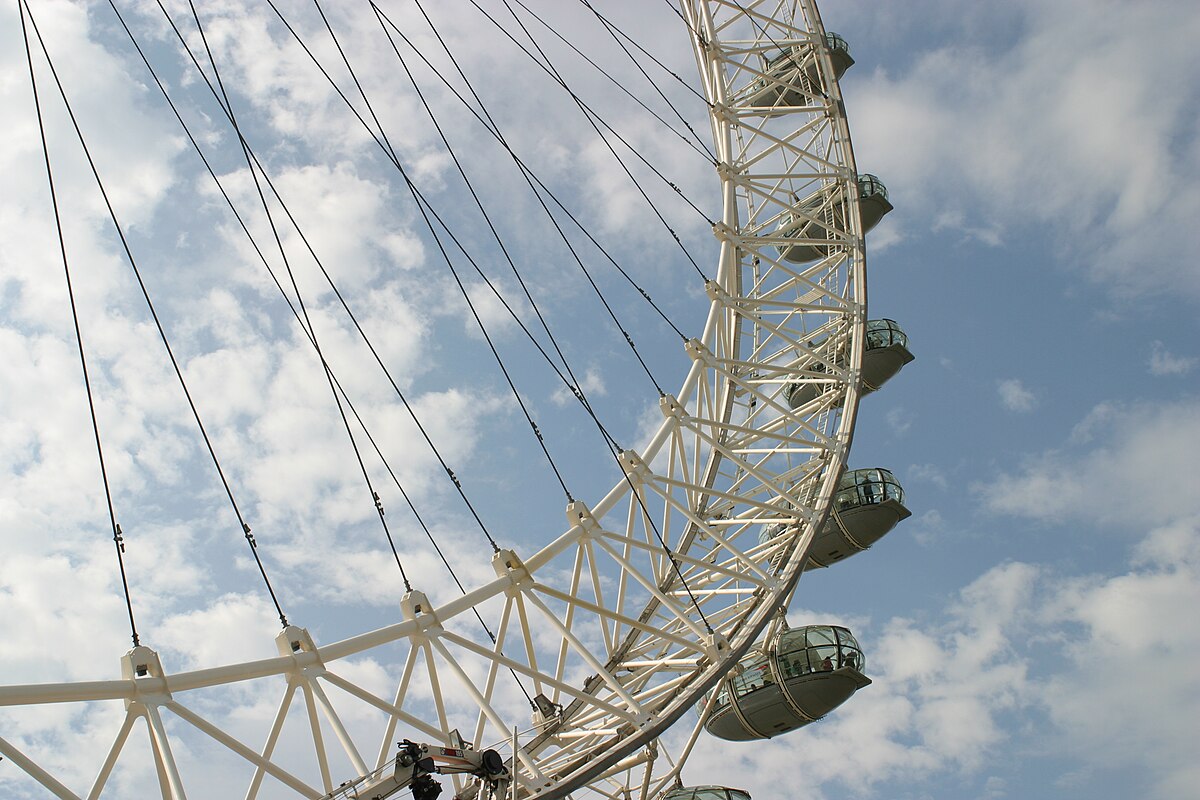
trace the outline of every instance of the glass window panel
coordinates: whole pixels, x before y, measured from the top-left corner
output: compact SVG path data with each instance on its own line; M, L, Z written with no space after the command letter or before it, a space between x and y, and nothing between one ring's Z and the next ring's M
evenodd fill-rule
M735 676L731 682L735 695L741 697L766 685L774 682L766 657L757 653L754 657L743 662L743 671L741 675Z
M859 646L856 640L852 634L848 629L840 627L835 627L838 642L844 646L850 646L858 650Z
M810 652L810 657L816 671L831 671L838 666L838 648L834 645L813 648Z
M829 626L809 626L807 629L807 640L809 647L828 644L829 645L835 645L837 640L833 628Z
M790 629L781 633L776 646L777 653L789 653L802 650L806 647L806 639L803 627L797 629Z
M785 679L803 676L811 671L807 648L779 655L779 668Z

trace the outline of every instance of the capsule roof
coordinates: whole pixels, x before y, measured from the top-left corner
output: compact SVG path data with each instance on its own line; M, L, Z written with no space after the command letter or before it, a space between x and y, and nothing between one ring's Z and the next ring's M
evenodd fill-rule
M750 794L743 790L734 788L712 785L702 785L691 787L677 787L670 790L661 796L660 800L751 800Z

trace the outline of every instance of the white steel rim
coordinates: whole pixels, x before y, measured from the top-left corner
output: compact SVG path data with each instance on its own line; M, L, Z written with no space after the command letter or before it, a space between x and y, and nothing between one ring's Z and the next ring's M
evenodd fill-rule
M278 658L165 674L148 647L130 651L121 680L0 687L0 706L123 700L129 710L92 792L101 789L137 717L146 719L166 797L186 794L162 719L164 709L192 730L204 733L256 767L254 793L268 775L304 796L323 797L337 782L324 756L318 756L323 785L313 786L272 762L272 742L241 742L197 714L181 699L188 691L275 676L288 678L280 715L299 694L339 740L317 745L343 751L360 774L383 764L400 734L443 744L452 729L468 728L476 745L503 741L516 728L518 794L553 799L586 785L606 794L604 780L635 774L643 795L654 796L677 777L683 760L659 770L651 743L727 673L787 603L807 559L808 544L825 519L850 446L858 397L866 311L864 253L858 215L856 174L844 112L815 5L809 0L746 3L682 0L711 112L723 199L718 277L706 287L713 301L702 336L686 343L693 364L678 395L661 398L664 421L644 451L620 454L626 476L596 505L570 504L567 530L528 558L506 549L495 556L497 578L435 608L418 589L404 597L400 622L319 647L295 625L280 633ZM792 242L778 230L797 202L814 194L841 205L842 230L822 211L827 255L807 264L791 264L779 254ZM797 76L810 67L820 76L801 107L783 113L755 111L746 101L777 80L761 58L781 45L796 48ZM410 644L395 699L379 697L337 675L338 662L402 640ZM330 686L389 715L378 758L369 763L349 738L323 688ZM511 669L564 709L561 715L533 726L492 706L499 671ZM417 662L424 660L435 698L453 683L477 705L476 719L449 719L437 699L437 719L429 721L404 710L404 699ZM492 599L503 603L496 644L452 630L450 623ZM0 735L0 752L60 797L80 797ZM822 385L815 398L794 412L782 396L788 383L807 380ZM666 538L686 585L651 536L635 492ZM563 636L559 652L546 652L530 631L547 624ZM620 575L618 597L605 596L597 571ZM587 623L605 631L599 648L575 634ZM760 529L781 523L787 533L760 543ZM594 676L580 687L567 679L580 671ZM566 586L552 572L571 563ZM484 665L485 680L472 677Z

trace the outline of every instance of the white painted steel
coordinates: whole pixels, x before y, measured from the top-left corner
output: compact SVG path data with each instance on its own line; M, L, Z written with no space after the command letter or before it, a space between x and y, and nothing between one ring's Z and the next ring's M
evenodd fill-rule
M477 747L493 742L517 768L512 796L554 798L585 787L611 797L653 797L676 778L697 736L668 764L656 742L749 649L792 595L814 533L824 521L850 446L858 398L865 319L865 273L854 164L845 117L816 8L810 0L733 1L682 0L711 117L724 208L714 232L722 245L715 279L705 287L712 302L703 333L683 348L693 364L678 394L660 398L664 421L644 451L620 454L625 476L596 505L570 504L567 529L528 558L506 549L494 558L495 579L435 608L420 590L405 596L399 622L320 647L298 626L279 634L279 658L166 674L147 648L131 650L123 681L0 687L0 706L123 700L130 709L105 762L96 765L100 789L126 746L134 715L147 720L165 797L182 798L189 776L180 773L170 742L190 725L254 768L247 798L287 785L302 795L315 796L314 777L328 790L358 775L333 774L333 752L364 773L363 743L355 743L321 686L338 688L342 708L354 702L387 714L375 767L382 767L402 736L449 746L453 730L471 730ZM242 742L227 725L201 718L178 700L185 694L276 676L281 700L271 726L255 734L262 747ZM801 199L817 195L844 206L821 223L829 255L807 264L790 263L779 255L789 241L777 229ZM312 777L295 776L276 760L280 732L300 687L317 764ZM388 649L405 653L391 703L343 676L338 663ZM511 670L562 711L533 724L509 702L502 672ZM0 751L58 797L76 796L14 745L0 738ZM796 107L753 107L767 82L788 80ZM493 600L495 644L459 619ZM793 411L782 392L798 379L819 385L813 399ZM766 57L792 47L796 70L766 69ZM782 524L787 532L760 544L761 526ZM166 726L167 715L187 725ZM663 552L655 527L671 550ZM539 634L551 630L552 646Z

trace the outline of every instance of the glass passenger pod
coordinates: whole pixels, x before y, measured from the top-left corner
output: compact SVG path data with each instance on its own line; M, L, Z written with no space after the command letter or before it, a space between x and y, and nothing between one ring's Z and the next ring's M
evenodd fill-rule
M827 32L824 39L834 70L835 80L840 80L846 72L855 62L850 53L849 45L845 39L835 32Z
M805 569L829 566L870 547L911 514L904 504L904 490L890 470L880 468L848 470L839 482L830 516L813 540Z
M846 231L846 208L839 190L830 197L819 191L802 200L794 197L796 212L785 215L776 232L790 239L832 240L838 238L830 231ZM857 178L861 228L864 235L875 227L894 207L889 200L886 187L876 175L862 174ZM828 255L832 245L819 242L808 244L796 244L780 248L781 257L795 263L805 263Z
M872 683L863 673L865 660L862 650L849 630L840 626L814 625L784 630L758 650L744 657L739 664L740 671L729 675L705 701L713 705L704 727L711 734L726 740L742 741L768 738L791 731L820 719L847 700L855 691Z
M826 95L812 49L806 44L790 44L762 56L764 77L755 81L746 105L759 109L768 116L776 116L785 113L791 108L809 105L812 97L822 97ZM854 62L845 39L835 33L827 33L823 39L832 63L835 81L840 79Z
M865 348L862 364L862 394L866 395L877 390L915 358L907 348L908 340L906 334L894 320L886 319L868 320L866 325ZM790 408L795 410L812 401L831 384L818 381L797 381L786 386L783 395ZM817 362L803 368L812 373L825 373L826 369L823 363Z
M711 785L702 785L691 787L676 787L661 795L660 800L751 800L750 794L743 790L734 788Z
M878 177L872 174L865 173L858 176L860 215L864 234L872 229L889 213L894 209L889 199L886 187Z
M865 350L862 366L862 393L867 394L877 390L900 371L907 364L915 359L907 347L908 342L907 335L893 319L879 319L867 321Z

